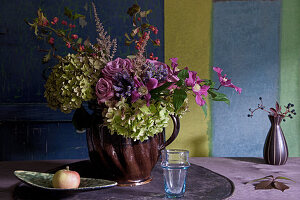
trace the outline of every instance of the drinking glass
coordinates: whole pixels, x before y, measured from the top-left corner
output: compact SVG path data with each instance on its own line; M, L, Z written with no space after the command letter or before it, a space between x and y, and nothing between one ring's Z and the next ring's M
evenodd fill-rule
M162 150L162 160L161 165L163 169L164 180L164 184L166 195L166 197L171 198L178 198L183 197L185 192L187 170L191 164L188 162L189 152L188 150L172 149L168 149L170 150Z

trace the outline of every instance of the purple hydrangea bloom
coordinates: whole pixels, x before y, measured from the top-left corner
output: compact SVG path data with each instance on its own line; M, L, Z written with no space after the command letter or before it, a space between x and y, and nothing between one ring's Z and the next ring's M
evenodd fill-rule
M142 78L145 83L147 83L151 78L155 78L159 83L165 82L167 78L168 74L168 71L166 67L161 64L162 65L156 65L153 63L147 62L149 63L146 63L144 67L145 67L146 71L144 73Z

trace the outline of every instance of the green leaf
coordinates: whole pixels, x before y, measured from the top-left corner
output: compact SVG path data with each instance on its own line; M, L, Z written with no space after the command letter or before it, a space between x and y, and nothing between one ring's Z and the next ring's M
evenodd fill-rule
M253 180L246 183L246 184L254 182L257 182L261 180L268 179L272 178L273 180L273 176L271 175L267 176L266 176L262 178L256 179Z
M49 52L43 57L42 62L44 64L48 62L51 58L51 50L49 50Z
M66 7L64 9L64 15L71 19L73 18L73 16L72 12L74 12L72 10Z
M133 5L133 6L128 9L127 14L131 15L129 16L134 16L136 13L140 12L140 7L136 4Z
M180 71L177 76L178 76L179 79L185 81L185 79L189 77L189 74L187 69L184 69Z
M187 94L186 94L185 90L181 89L175 89L173 99L174 111L177 112L183 104L185 99L187 98Z
M212 88L214 87L216 83L214 81L206 79L204 79L205 85L209 85L211 89Z
M61 29L60 29L56 31L59 33L57 34L64 36L66 35L65 31Z
M205 105L201 106L203 111L205 115L205 119L207 116L207 104L203 104Z
M211 96L211 99L215 101L223 101L227 104L230 105L230 101L225 94L217 92L214 90L208 90L208 92Z
M126 46L130 46L133 42L133 39L132 41L126 40L125 39L125 44Z
M150 91L151 96L157 94L161 93L162 91L166 89L174 83L168 82L167 82L161 86Z
M81 14L75 13L73 16L74 21L75 20L81 17L84 18L85 18L85 16Z
M142 29L146 29L146 28L150 27L150 24L146 23L144 23L141 25Z
M72 122L75 128L80 131L84 130L86 128L90 127L92 119L91 115L87 112L83 106L79 107L81 108L76 109L76 111L74 113L72 120Z
M180 87L184 84L184 81L182 80L180 80L176 82L176 84L179 88Z
M79 44L83 43L82 42L82 38L79 38L76 43Z
M138 37L142 37L143 35L141 31L140 30L137 34Z
M141 11L140 14L141 17L148 17L146 16L152 12L152 10L150 9L146 11Z
M131 59L135 59L136 57L136 55L127 55L127 58Z
M130 41L131 39L127 33L125 33L125 37L128 38L126 39Z
M297 182L293 180L286 177L278 176L280 177L276 177L275 180L280 179L289 180L296 183Z

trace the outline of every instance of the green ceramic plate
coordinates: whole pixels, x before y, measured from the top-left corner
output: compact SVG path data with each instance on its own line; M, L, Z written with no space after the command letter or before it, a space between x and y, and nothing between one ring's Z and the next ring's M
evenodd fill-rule
M84 191L100 189L105 188L112 187L117 185L117 182L102 179L84 178L80 178L80 184L78 188L72 189L67 189L53 188L52 184L52 180L53 174L36 172L28 171L16 170L18 171L14 171L14 175L20 180L23 182L35 187L48 190L59 191Z

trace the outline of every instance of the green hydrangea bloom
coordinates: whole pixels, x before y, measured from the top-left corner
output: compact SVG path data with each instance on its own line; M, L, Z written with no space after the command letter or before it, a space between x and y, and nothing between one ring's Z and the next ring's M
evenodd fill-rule
M50 75L49 76L45 85L45 91L44 96L46 97L49 107L55 110L58 109L65 113L70 113L73 109L80 108L83 101L87 101L95 98L95 85L98 80L101 68L103 67L99 61L94 59L91 57L82 57L73 54L69 54L61 60L60 63L54 66Z
M152 103L148 108L144 100L139 100L132 104L131 105L126 103L124 98L113 106L111 103L107 103L108 108L103 113L106 118L106 126L110 129L111 133L116 133L125 137L143 141L154 135L163 131L163 128L167 126L170 118L169 114L171 111L167 109L172 107L166 105L166 103L159 102Z

